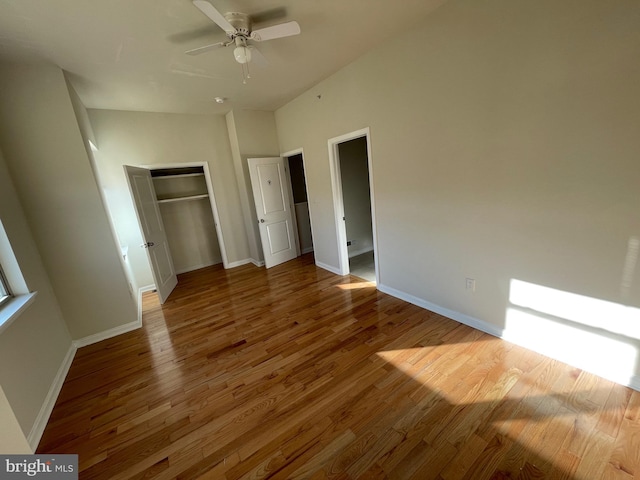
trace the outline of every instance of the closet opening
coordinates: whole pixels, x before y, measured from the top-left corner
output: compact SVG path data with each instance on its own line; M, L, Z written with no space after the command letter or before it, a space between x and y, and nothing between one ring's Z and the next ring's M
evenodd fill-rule
M177 274L183 273L222 263L226 269L228 264L218 213L207 164L203 163L149 166L145 167L123 166L125 171L137 218L144 242L141 246L146 251L155 287L161 303L165 302L177 284Z
M165 229L176 274L182 273L218 264L223 263L223 256L216 229L216 222L203 165L191 167L163 168L151 168L151 175L162 219Z

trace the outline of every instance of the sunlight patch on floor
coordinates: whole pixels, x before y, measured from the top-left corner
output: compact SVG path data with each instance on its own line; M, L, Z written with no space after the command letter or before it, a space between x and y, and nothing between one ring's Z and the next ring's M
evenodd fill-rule
M454 404L462 403L468 389L462 389L456 388L461 381L449 382L449 388L443 386L448 383L442 379L447 376L448 367L441 367L432 368L431 364L442 360L442 355L433 352L443 352L447 350L446 345L436 345L438 346L419 347L375 352L377 356L394 367L413 381L427 389L435 392L449 403ZM446 359L444 363L455 363L459 360L458 365L463 363L469 356L459 356ZM420 362L428 354L434 354L427 364ZM430 387L435 382L438 387Z
M357 283L341 284L337 285L337 287L343 290L350 290L368 288L375 288L377 283L373 282L359 282Z

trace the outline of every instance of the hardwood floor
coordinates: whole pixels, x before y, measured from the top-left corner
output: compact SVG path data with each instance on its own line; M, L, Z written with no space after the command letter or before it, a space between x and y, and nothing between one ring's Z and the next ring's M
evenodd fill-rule
M315 267L309 255L269 270L245 266L226 271L217 266L181 275L176 290L162 308L152 293L144 296L143 329L79 349L39 447L39 453L78 453L82 479L167 478L235 479L244 478L348 478L485 479L640 479L640 393L513 345L387 295L356 278L337 276Z

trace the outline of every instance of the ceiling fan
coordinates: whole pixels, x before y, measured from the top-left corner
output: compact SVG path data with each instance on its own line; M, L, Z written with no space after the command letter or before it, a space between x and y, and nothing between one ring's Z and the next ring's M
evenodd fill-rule
M252 30L252 17L247 14L235 12L220 13L208 0L193 0L194 5L225 32L228 40L207 45L186 51L185 53L191 55L198 55L220 47L235 45L234 51L234 57L237 62L243 65L243 80L248 77L248 65L246 76L244 67L253 59L262 63L267 63L262 55L255 47L248 42L253 41L260 42L300 34L300 28L298 23L294 21L287 22L263 28Z

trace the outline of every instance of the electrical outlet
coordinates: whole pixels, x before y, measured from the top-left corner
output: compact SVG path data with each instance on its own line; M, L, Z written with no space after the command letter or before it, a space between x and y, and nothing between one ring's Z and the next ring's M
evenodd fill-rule
M475 279L470 278L466 278L466 290L471 290L469 291L475 292L476 282L475 284Z

